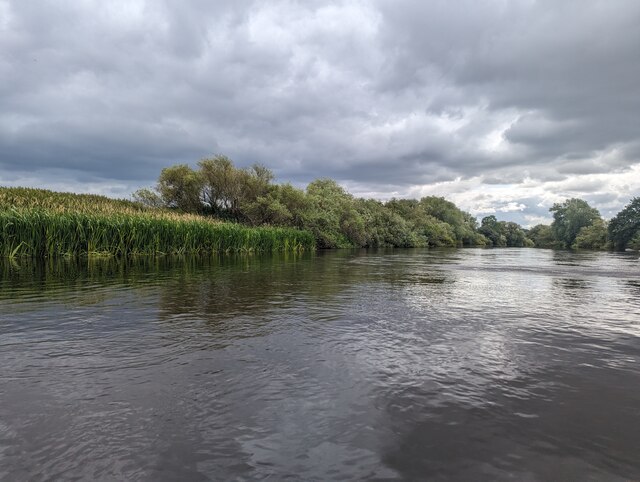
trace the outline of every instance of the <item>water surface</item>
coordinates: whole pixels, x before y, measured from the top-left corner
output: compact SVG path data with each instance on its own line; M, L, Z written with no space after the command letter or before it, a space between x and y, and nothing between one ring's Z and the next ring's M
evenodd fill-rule
M0 480L269 480L402 479L457 480L619 480L640 479L640 261L637 254L576 253L526 249L337 251L303 255L137 260L126 263L104 260L36 263L0 261Z

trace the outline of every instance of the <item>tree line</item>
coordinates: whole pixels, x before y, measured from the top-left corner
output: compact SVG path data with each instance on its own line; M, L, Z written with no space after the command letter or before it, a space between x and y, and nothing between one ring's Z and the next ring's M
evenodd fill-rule
M429 196L418 199L392 199L386 202L354 197L332 179L316 179L303 190L286 183L275 184L273 172L258 163L248 168L237 168L228 157L221 155L199 161L196 170L183 163L162 169L155 188L138 190L133 196L135 200L149 206L171 208L184 212L205 215L254 226L283 226L306 230L314 234L318 248L369 247L443 247L476 246L604 249L640 248L640 198L636 198L610 222L605 222L597 210L581 199L569 199L550 208L554 219L552 225L539 225L527 230L514 222L498 221L494 215L483 218L479 225L476 218L442 197Z

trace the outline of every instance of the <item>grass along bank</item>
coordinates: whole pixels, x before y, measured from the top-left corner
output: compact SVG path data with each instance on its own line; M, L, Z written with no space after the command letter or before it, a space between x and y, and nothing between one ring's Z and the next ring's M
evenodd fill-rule
M87 255L108 255L119 256L142 255L232 253L293 251L310 250L315 249L315 240L310 233L292 228L262 227L254 228L232 223L221 222L195 215L181 214L171 210L151 209L130 201L110 199L102 196L61 193L36 189L14 188L0 188L0 257L49 257Z

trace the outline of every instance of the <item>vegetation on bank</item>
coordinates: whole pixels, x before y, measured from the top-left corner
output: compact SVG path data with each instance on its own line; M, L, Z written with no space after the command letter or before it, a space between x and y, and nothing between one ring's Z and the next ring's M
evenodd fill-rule
M527 231L527 235L533 242L535 247L561 249L565 248L599 250L622 250L628 249L640 250L640 198L633 198L624 209L608 222L602 218L597 209L593 208L584 200L575 198L554 204L550 210L553 214L553 221L551 225L537 225Z
M197 170L183 164L162 169L156 188L140 190L133 195L136 200L149 207L160 207L222 219L226 219L252 226L284 226L307 230L312 233L319 248L360 247L435 247L478 246L601 249L640 248L640 199L636 199L609 223L602 219L599 212L582 199L571 199L551 207L554 220L551 225L539 225L527 230L513 222L499 221L493 215L483 218L479 225L475 217L441 197L429 196L419 200L393 199L385 203L376 200L355 198L330 178L312 181L304 191L289 184L275 184L270 170L258 164L246 169L236 168L225 155L199 161Z
M51 257L77 255L113 255L117 256L166 254L293 251L314 249L315 241L310 233L286 227L251 227L229 222L221 222L210 218L160 209L153 209L132 201L114 200L101 196L58 193L43 190L16 188L0 188L0 255L4 257L28 256L33 257Z
M185 164L162 169L156 189L144 189L134 194L134 198L148 206L161 207L228 220L253 226L284 226L306 230L312 233L319 248L369 247L430 247L483 246L491 245L491 241L480 232L476 218L443 198L431 196L416 200L393 200L386 203L371 199L355 198L331 179L319 179L310 183L304 191L289 184L273 184L273 174L263 166L255 165L247 169L237 169L227 157L219 156L201 161L196 171ZM524 232L520 229L520 239L525 240Z
M442 197L428 196L421 199L395 199L385 202L354 197L331 179L319 179L311 182L304 191L289 184L275 184L270 170L257 164L247 169L236 168L227 157L200 160L197 170L183 164L162 169L156 188L136 191L133 201L110 199L102 196L73 194L23 188L0 188L0 256L56 256L76 254L143 255L193 253L294 251L318 248L379 247L443 247L476 246L597 249L640 249L640 198L636 198L608 223L583 199L570 199L552 206L553 223L525 229L513 222L499 221L492 215L484 217L479 224L476 218Z

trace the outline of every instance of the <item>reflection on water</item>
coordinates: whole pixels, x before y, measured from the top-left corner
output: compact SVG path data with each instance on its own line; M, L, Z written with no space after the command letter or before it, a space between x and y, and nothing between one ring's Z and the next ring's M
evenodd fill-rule
M156 480L300 479L567 480L624 480L640 478L640 314L640 261L635 254L578 253L523 249L336 251L301 255L115 260L61 260L42 263L0 261L0 480L99 479Z

